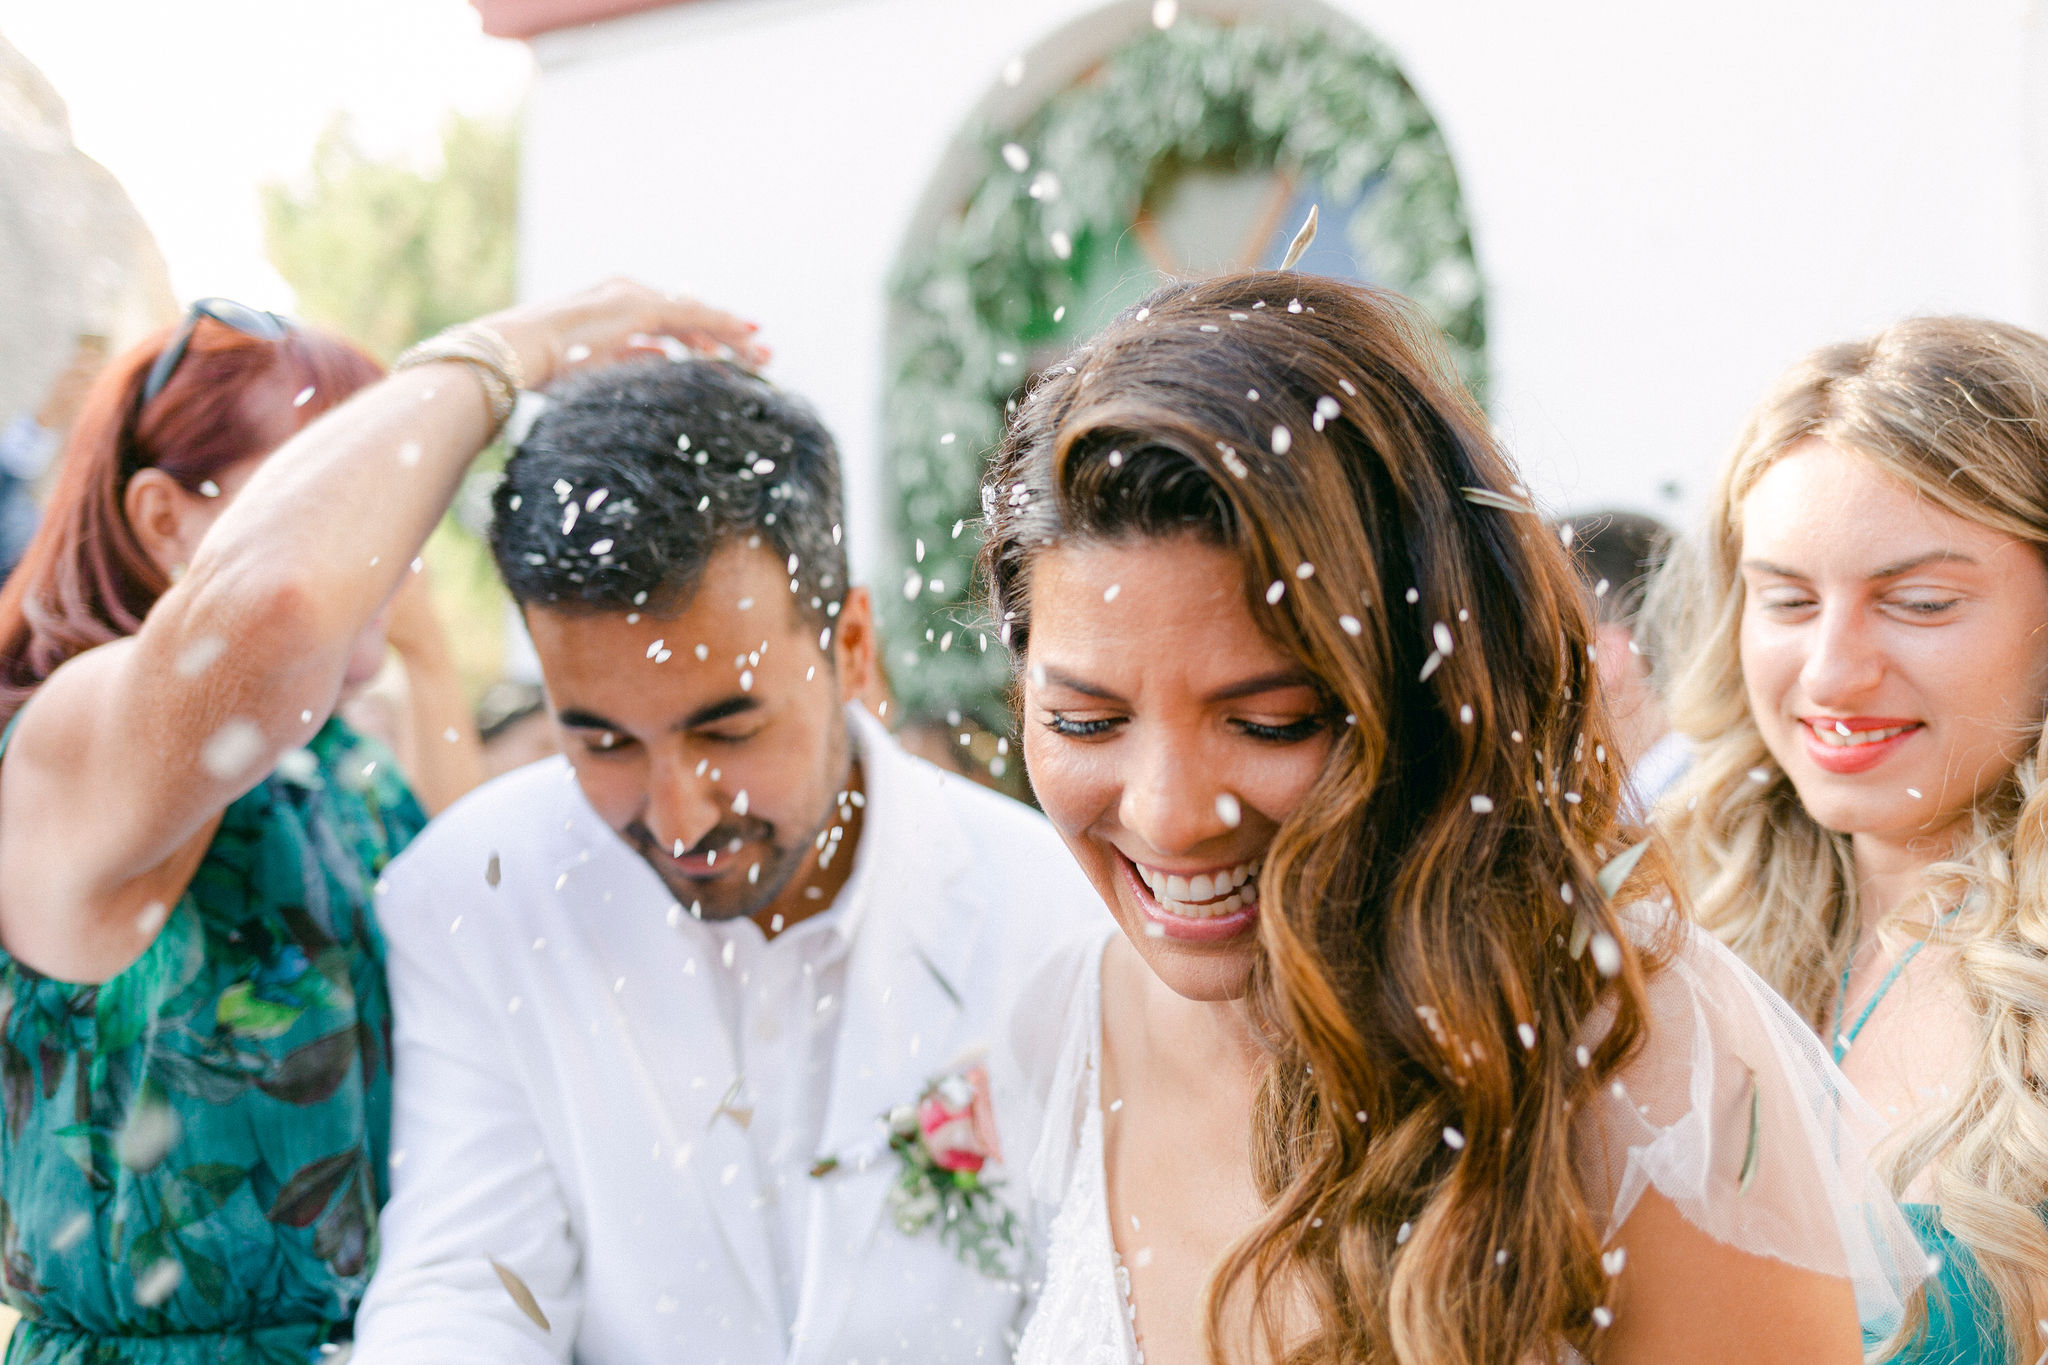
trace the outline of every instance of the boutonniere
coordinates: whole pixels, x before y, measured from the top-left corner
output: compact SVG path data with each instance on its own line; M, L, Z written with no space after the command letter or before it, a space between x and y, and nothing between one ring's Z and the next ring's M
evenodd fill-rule
M993 1278L1009 1277L1019 1233L1015 1214L996 1194L1002 1182L985 1177L987 1164L1002 1161L986 1069L977 1063L945 1074L929 1082L915 1103L895 1106L883 1118L889 1147L902 1165L887 1197L897 1229L913 1237L936 1225L939 1240L952 1248L960 1261ZM839 1167L839 1158L827 1157L812 1168L811 1175L821 1178Z

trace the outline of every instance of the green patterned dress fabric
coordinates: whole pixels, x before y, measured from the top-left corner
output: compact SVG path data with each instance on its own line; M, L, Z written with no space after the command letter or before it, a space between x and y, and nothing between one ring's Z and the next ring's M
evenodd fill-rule
M382 939L372 917L375 878L426 821L386 750L334 720L228 810L192 882L144 956L100 986L53 981L0 953L0 1296L24 1316L6 1351L7 1365L233 1365L313 1361L328 1342L345 1338L377 1258L377 1213L385 1198L390 1096L390 1021Z

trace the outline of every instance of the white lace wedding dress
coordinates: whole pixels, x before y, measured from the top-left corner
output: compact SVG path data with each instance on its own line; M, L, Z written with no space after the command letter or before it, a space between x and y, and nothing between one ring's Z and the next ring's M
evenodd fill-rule
M1840 1076L1814 1034L1752 971L1703 931L1684 925L1675 956L1649 983L1651 1025L1646 1042L1579 1122L1579 1177L1610 1241L1645 1191L1654 1188L1698 1228L1728 1245L1852 1282L1866 1334L1886 1335L1900 1322L1908 1297L1924 1276L1925 1255L1866 1158L1886 1126ZM1032 1199L1051 1212L1043 1287L1017 1353L1017 1365L1141 1365L1126 1274L1112 1240L1103 1165L1103 1118L1099 1098L1101 940L1092 940L1050 961L1018 1030L1020 1056L1033 1058L1045 1089L1044 1129L1028 1171ZM1662 912L1641 909L1626 916L1631 932L1645 939L1663 924ZM1609 1018L1597 1014L1583 1028L1581 1042L1601 1037Z

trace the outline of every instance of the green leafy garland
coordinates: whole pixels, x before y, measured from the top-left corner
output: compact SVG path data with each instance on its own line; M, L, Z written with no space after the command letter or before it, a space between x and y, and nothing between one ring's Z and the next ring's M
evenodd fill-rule
M1008 733L1008 661L970 594L980 526L979 483L1034 352L1072 340L1061 327L1067 312L1086 309L1083 262L1126 232L1160 171L1179 165L1292 170L1320 185L1331 201L1362 204L1340 230L1378 280L1416 299L1443 328L1466 380L1483 393L1485 324L1482 288L1451 157L1427 110L1383 49L1362 34L1185 20L1164 31L1147 33L1109 56L1084 82L1057 95L1009 138L992 129L982 136L989 169L958 218L945 223L927 252L901 266L891 288L895 312L885 408L887 462L896 511L898 577L877 583L888 627L887 663L901 704L914 713L968 715Z

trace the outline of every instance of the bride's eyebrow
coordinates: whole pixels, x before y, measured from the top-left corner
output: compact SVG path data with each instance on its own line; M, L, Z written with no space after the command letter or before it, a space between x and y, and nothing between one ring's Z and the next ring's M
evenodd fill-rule
M1122 703L1125 699L1111 690L1083 680L1058 668L1038 668L1036 673L1043 684L1061 687L1100 700Z
M1317 689L1317 679L1297 667L1272 672L1243 680L1213 692L1206 699L1212 703L1242 699L1270 692L1302 688Z

